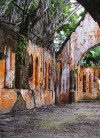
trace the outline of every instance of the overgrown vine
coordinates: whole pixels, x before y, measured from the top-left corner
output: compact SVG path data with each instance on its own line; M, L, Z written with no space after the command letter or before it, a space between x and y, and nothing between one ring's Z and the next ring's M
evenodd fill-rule
M16 55L17 57L17 61L22 68L25 64L25 53L27 46L27 38L25 36L21 35L19 37L19 41L18 42Z

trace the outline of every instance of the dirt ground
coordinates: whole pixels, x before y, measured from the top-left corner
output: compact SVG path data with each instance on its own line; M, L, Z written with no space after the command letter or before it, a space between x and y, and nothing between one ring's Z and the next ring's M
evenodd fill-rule
M32 110L26 110L13 112L9 114L4 115L0 115L0 138L100 138L100 102L93 102L91 103L77 103L70 105L69 104L65 105L53 105Z

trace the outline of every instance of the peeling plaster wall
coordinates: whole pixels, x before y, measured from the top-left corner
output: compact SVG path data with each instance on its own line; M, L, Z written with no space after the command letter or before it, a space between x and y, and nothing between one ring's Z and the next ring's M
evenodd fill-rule
M6 50L7 52L5 59L6 60L0 60L0 113L5 113L9 112L14 108L15 110L19 108L19 109L23 109L24 108L20 106L25 106L26 109L31 109L35 107L38 107L53 104L55 103L54 81L53 74L54 76L54 73L53 68L54 70L53 55L48 50L44 49L40 46L35 45L30 41L29 40L29 45L27 51L28 49L29 56L32 56L32 70L32 75L29 79L30 90L26 89L17 90L14 88L15 72L15 55L8 46ZM38 76L38 85L36 86L35 82L37 78L36 77L36 72L37 70ZM38 69L36 70L36 58L38 58ZM45 65L45 61L47 65L47 72L46 72ZM24 100L24 105L19 103L23 103ZM22 98L19 97L21 96ZM46 75L44 74L46 73ZM50 79L50 83L49 81Z
M68 82L69 78L69 64L65 64L64 68L62 72L61 83L61 93L66 93L66 90L69 90L69 80Z
M29 55L32 59L31 63L31 73L29 79L30 90L26 89L24 89L16 90L15 85L15 54L11 51L14 51L15 50L16 42L13 37L13 34L10 29L9 32L6 26L0 24L0 52L3 53L3 61L1 58L0 63L0 113L7 113L11 111L13 109L11 108L17 109L17 107L20 109L24 107L19 108L19 106L23 106L27 109L31 109L35 107L38 107L46 105L54 104L55 102L54 82L54 78L53 76L55 75L54 68L55 63L54 62L54 55L48 50L41 47L43 46L34 45L31 40L29 42L27 50ZM38 68L36 68L36 59L38 59ZM23 105L19 103L24 103ZM36 84L37 82L37 86Z
M69 81L69 76L70 78L69 74L70 76L69 70L70 72L69 65L70 64L64 64L64 65L63 69L62 66L60 64L60 63L57 64L58 72L57 77L58 75L57 80L58 84L57 82L58 85L57 86L56 92L57 90L57 96L56 94L57 98L57 102L59 103L61 102L65 103L69 102L69 86L70 88Z
M55 102L54 82L54 78L53 77L54 73L53 68L54 70L53 55L48 50L44 49L40 46L34 45L30 40L29 42L29 46L27 50L28 50L29 56L32 56L32 67L32 75L29 79L30 90L25 89L17 90L14 88L15 74L15 54L12 52L10 47L8 46L6 50L6 55L5 60L0 60L0 113L6 113L11 111L13 107L14 109L21 108L23 109L23 107L18 107L18 105L16 108L16 103L22 106L24 106L19 103L23 103L24 100L25 105L24 105L26 109L31 109L35 107L38 107L46 105L54 104ZM38 76L38 85L36 86L35 82L37 78L36 77L36 72L37 70ZM38 58L38 69L36 70L36 58ZM47 72L46 72L45 65L45 61L47 65ZM23 98L19 98L20 95ZM46 75L44 74L46 73Z
M33 90L34 96L33 103L34 101L36 105L33 105L37 107L41 106L55 103L55 97L54 86L54 82L53 73L54 75L53 66L54 66L53 61L53 56L50 52L50 51L47 50L42 48L41 46L35 45L30 41L29 42L28 52L31 57L32 54L33 60L33 74L31 78L29 78L29 82L31 90ZM38 84L36 87L35 83L36 75L35 77L36 69L35 71L36 63L36 58L38 58ZM45 77L45 74L46 70L45 63L46 61L47 67L47 73ZM49 64L51 68L50 72L50 75L49 74ZM50 84L49 83L48 78L49 80L49 76L50 78ZM46 80L46 85L45 82L45 78ZM48 86L50 85L50 89L49 88ZM33 96L31 92L32 98ZM27 95L28 97L28 92Z
M31 56L32 73L30 78L29 76L29 82L30 90L26 89L22 89L18 92L20 93L22 98L19 98L20 95L18 93L18 97L16 102L18 105L18 102L22 103L23 102L18 99L26 101L25 102L25 108L27 109L31 109L35 107L39 107L48 105L56 103L55 102L55 97L54 86L54 82L53 73L54 75L53 66L54 66L53 61L53 55L49 52L51 51L42 48L42 46L39 46L32 43L32 41L29 41L29 44L27 49L29 56L30 58ZM36 69L36 59L38 59L38 66ZM49 64L51 68L49 71ZM47 66L45 66L45 61L46 63ZM50 84L49 83L49 77L50 79ZM16 110L17 107L15 107ZM50 70L50 75L49 73ZM36 82L37 80L37 84ZM49 88L49 84L50 86ZM16 106L16 104L14 105Z
M83 21L80 22L80 24L72 34L70 37L70 38L66 43L63 48L59 53L58 58L57 56L58 61L61 57L61 60L63 55L63 61L61 62L67 62L67 63L69 62L70 63L70 67L73 68L75 67L73 66L77 66L78 63L84 54L90 49L96 45L100 43L100 29L98 25L89 14L85 14L87 15L85 16Z
M15 102L16 102L17 98L17 93L15 89L11 89L11 86L13 86L13 82L15 77L14 74L15 70L14 68L15 64L14 64L15 62L15 58L12 58L10 61L10 58L8 64L9 62L9 66L7 63L6 65L6 61L8 61L8 60L0 60L0 114L3 113L7 113L11 111L12 107L13 107ZM11 79L12 76L11 75L12 71L13 73L13 78ZM6 69L6 66L8 65L9 68ZM9 89L4 88L7 86ZM8 85L5 85L5 81L6 79L6 84ZM10 65L12 64L13 64L11 67ZM11 52L10 50L9 53ZM5 75L8 74L7 76ZM14 56L14 53L13 54Z
M65 71L66 65L69 64L69 70L68 68L69 75L67 76L71 76L70 75L70 71L73 70L77 69L78 64L85 53L91 49L91 48L100 43L100 29L98 25L89 14L86 14L83 20L81 21L79 25L71 35L68 40L63 46L57 55L57 76L59 84L61 83L61 88L66 88L68 84L63 84L63 77L66 82L67 77L66 78L67 71ZM58 101L62 101L62 98L61 100L60 95L63 93L61 92L63 91L59 90L59 86L57 86L57 97ZM61 71L62 69L62 74L60 75L60 69ZM58 65L61 63L62 67ZM60 82L59 78L62 80ZM70 77L69 78L69 83L70 81ZM66 95L63 97L66 98ZM61 76L62 77L58 77L60 76ZM66 101L68 101L67 99ZM70 89L69 90L70 92ZM68 98L69 100L69 97Z
M5 75L5 60L0 60L0 89L3 89L4 87L4 81L5 77L4 79Z
M100 72L100 68L94 67L95 68L91 67L80 67L79 65L78 69L77 86L76 97L76 101L84 99L91 99L100 98L100 97L98 97L100 93L99 86ZM86 82L85 86L86 84L85 88L86 86L86 90L84 93L83 86L84 80L83 75L86 75Z
M8 88L12 88L14 84L15 76L15 54L11 51L10 47L8 47L6 53L5 66L5 87Z
M16 90L6 89L0 89L0 114L5 113L9 113L13 107L17 99L17 94Z
M4 59L0 59L0 114L2 113L6 113L10 112L15 103L17 98L17 94L16 90L13 89L13 90L10 88L14 87L15 73L15 54L11 51L15 49L16 41L16 39L15 41L10 33L9 29L8 29L0 23L0 53L3 53L3 57L2 58Z
M98 25L92 18L88 13L85 17L85 19L81 22L79 27L76 27L78 28L74 31L76 32L72 34L71 39L73 36L75 43L74 42L75 47L75 51L74 58L75 64L76 66L84 54L85 53L90 49L96 45L100 43L100 29Z

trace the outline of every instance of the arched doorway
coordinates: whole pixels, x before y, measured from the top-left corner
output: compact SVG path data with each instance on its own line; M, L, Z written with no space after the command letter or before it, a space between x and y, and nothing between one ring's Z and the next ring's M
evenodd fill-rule
M78 70L78 72L80 72L78 76L77 76L77 69L80 64L78 64L85 53L98 44L100 44L100 29L98 25L89 14L86 14L84 18L75 29L69 37L68 36L57 54L57 57L58 63L60 59L63 64L62 65L62 74L64 78L68 72L65 72L65 68L66 64L69 64L69 72L73 72L73 76L76 76L71 79L71 77L70 75L68 79L71 85L74 81L76 85L76 77L81 77L81 78L82 79L78 79L77 84L81 86L80 87L81 90L78 95L77 93L79 90L77 89L76 91L73 87L72 91L70 87L68 92L74 95L75 93L74 100L77 96L78 98L76 99L83 99L85 94L83 96L83 75L82 68ZM66 88L66 84L62 83L61 86L62 88ZM86 78L88 79L89 82L89 77L87 77L87 74L86 74ZM88 73L86 71L84 72L86 73ZM64 82L63 79L62 82ZM63 73L64 71L64 75ZM80 81L81 80L81 83Z
M89 49L83 54L85 56L82 56L77 66L78 66L79 69L80 67L80 72L79 70L77 77L78 75L78 82L79 80L78 84L77 97L78 100L83 99L83 100L86 99L94 99L98 97L99 89L99 81L100 79L98 73L99 75L100 69L100 46L98 45L96 45L94 46Z

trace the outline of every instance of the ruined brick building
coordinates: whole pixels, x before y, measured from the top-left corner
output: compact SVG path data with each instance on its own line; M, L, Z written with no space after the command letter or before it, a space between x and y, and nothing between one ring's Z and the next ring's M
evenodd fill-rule
M98 81L99 81L100 77L100 68L98 67L84 67L78 66L77 75L77 79L76 86L77 84L76 91L76 99L77 101L83 99L92 99L99 98L100 95L99 94L100 88L99 90L99 85L100 85Z
M57 55L55 61L55 56L52 51L46 49L39 45L35 45L30 39L29 41L27 50L30 58L28 78L30 89L16 89L15 84L15 78L16 80L15 71L15 64L16 60L15 56L16 42L16 37L13 32L5 31L9 29L4 26L0 24L0 43L1 47L0 52L0 112L3 113L9 112L13 108L19 108L23 105L23 108L31 109L35 107L39 107L45 105L54 104L55 101L60 103L62 102L66 103L67 102L71 102L71 97L75 97L76 102L81 99L97 98L99 92L98 87L98 79L100 76L100 68L81 68L79 63L84 54L92 48L100 43L100 29L98 25L89 14L86 14L79 23L75 29L70 36L66 39ZM54 71L56 67L56 72Z
M16 80L15 71L15 58L16 60L15 55L14 48L16 48L16 35L14 38L13 32L9 33L10 32L5 30L9 30L7 27L1 24L0 27L0 43L1 47L0 52L0 112L3 113L9 112L15 105L15 108L23 108L32 109L32 108L50 104L53 104L55 101L54 82L54 71L53 73L54 65L54 59L53 55L50 51L46 49L41 47L42 46L35 45L30 41L29 41L27 50L30 57L29 69L28 78L30 89L30 90L26 89L16 89L15 84L15 78ZM33 90L34 90L34 93L33 94L31 90ZM20 85L18 81L17 83L19 85Z
M84 92L84 90L80 87L86 87L87 90L88 88L89 83L87 86L84 86L84 81L86 81L86 83L88 83L90 82L86 79L88 78L89 78L89 74L91 74L90 81L93 82L93 71L95 75L94 76L95 78L100 76L100 68L96 69L81 69L80 66L80 61L87 52L92 48L100 44L100 30L99 26L93 19L89 14L86 14L72 33L65 41L59 52L57 54L58 77L58 79L57 80L59 85L57 85L57 97L58 102L68 102L72 99L69 98L75 97L76 98L72 100L78 100L86 98L92 98L98 96L95 94L99 92L98 87L95 91L95 85L92 89L92 92L89 94L88 90ZM95 83L97 83L98 79L97 78ZM85 73L86 78L85 80L84 76Z

